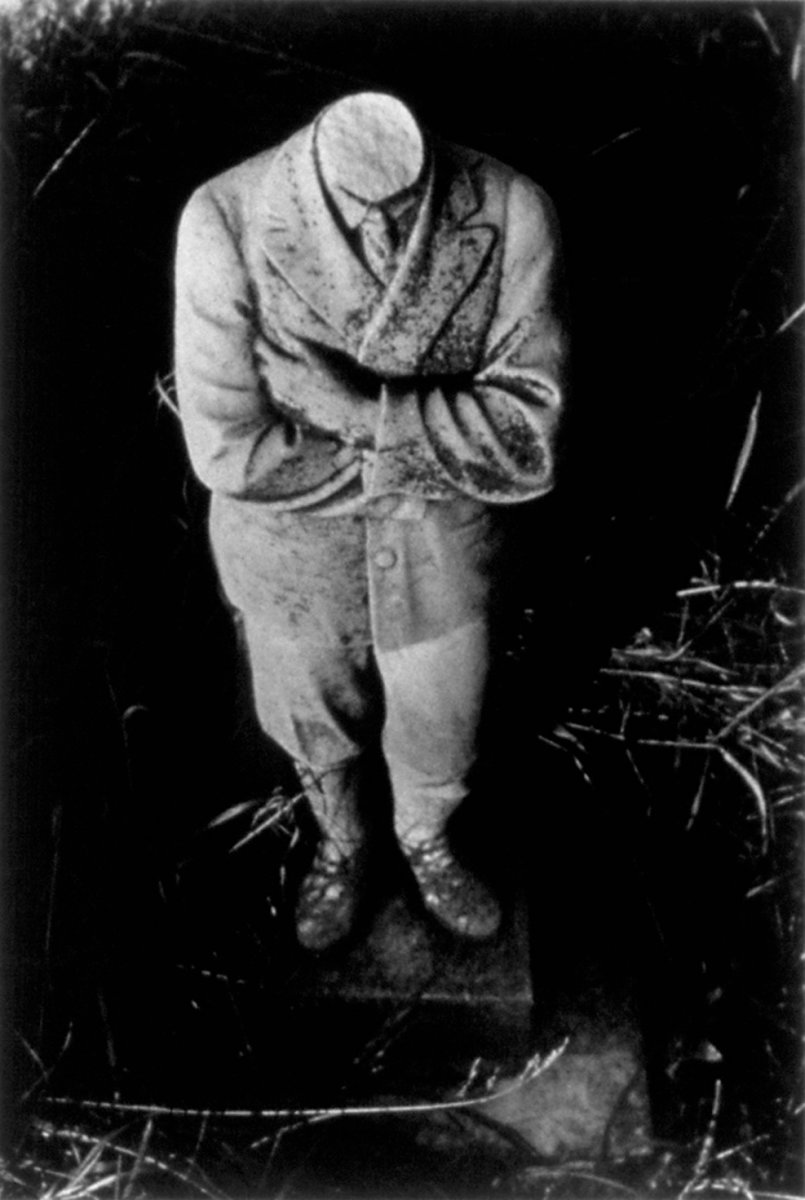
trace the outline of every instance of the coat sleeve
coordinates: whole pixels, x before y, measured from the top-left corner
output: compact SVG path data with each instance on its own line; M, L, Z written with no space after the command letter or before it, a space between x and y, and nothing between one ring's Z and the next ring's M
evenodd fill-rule
M361 454L338 437L304 423L274 404L256 363L256 343L259 335L250 284L231 224L221 203L206 186L195 193L182 215L178 233L175 279L175 367L178 404L191 463L197 476L210 489L239 499L275 502L278 508L306 506L326 499L360 476Z
M461 381L389 381L383 387L374 463L367 485L370 496L394 491L436 500L463 494L487 503L506 504L531 500L549 491L553 485L555 436L564 398L565 335L557 304L559 238L553 212L543 192L519 176L510 185L504 229L505 239L498 302L479 369L472 377Z

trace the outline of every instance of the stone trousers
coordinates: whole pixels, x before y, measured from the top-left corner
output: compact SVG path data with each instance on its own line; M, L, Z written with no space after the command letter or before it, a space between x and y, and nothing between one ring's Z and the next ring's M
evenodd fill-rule
M427 504L415 520L386 515L380 500L369 517L318 518L294 514L273 515L256 506L217 498L211 513L211 534L216 561L227 598L239 611L249 658L256 711L263 729L294 758L317 821L331 836L351 843L362 838L360 798L365 751L380 746L389 770L397 834L417 839L437 832L468 791L467 777L474 762L490 663L491 613L506 537L498 514L472 500Z
M262 727L294 757L310 806L323 832L345 846L361 842L364 833L361 812L364 750L379 742L388 769L394 805L394 826L398 836L412 841L434 836L468 792L467 778L476 756L476 744L489 665L489 639L486 621L477 620L440 637L389 651L369 645L342 648L281 639L248 616L244 621L256 710Z

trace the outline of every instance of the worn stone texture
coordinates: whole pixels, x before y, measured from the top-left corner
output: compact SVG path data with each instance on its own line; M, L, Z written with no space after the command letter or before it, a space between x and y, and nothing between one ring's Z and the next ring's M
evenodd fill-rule
M558 1058L532 1080L482 1105L485 1115L515 1130L542 1156L553 1159L575 1155L590 1157L635 1155L648 1150L651 1126L646 1080L638 1045L627 1037L611 1036L608 1040L601 1030L602 1041L585 1052L574 1050L572 1040ZM504 1077L499 1084L503 1091L516 1080Z
M374 1073L374 1093L404 1095L408 1100L437 1101L450 1097L465 1082L476 1059L482 1070L518 1070L529 1054L533 1000L528 960L527 912L521 898L511 905L499 937L487 944L462 943L443 932L418 912L402 891L387 897L364 938L342 953L320 960L308 955L294 965L279 987L296 1019L307 1029L327 1026L329 1041L337 1027L343 1040L355 1039L356 1052L364 1052L366 1044L375 1039L377 1058Z
M511 914L501 937L492 943L466 946L443 937L415 914L402 895L397 895L388 901L378 914L365 941L355 947L336 965L313 970L317 991L344 993L357 999L366 996L385 998L392 996L415 997L421 1002L457 1001L478 1004L493 1000L531 1007L532 995L529 973L525 913L520 903Z
M381 202L414 185L420 176L425 158L423 137L411 113L400 101L389 95L378 93L364 93L340 99L319 117L316 128L316 147L323 176L329 189L342 188L349 195L370 203Z
M410 1103L451 1100L474 1071L499 1098L481 1092L477 1111L518 1134L545 1159L639 1155L648 1149L651 1123L640 1033L629 983L579 946L586 965L563 976L561 968L534 991L529 951L529 906L522 885L510 899L507 922L498 940L483 946L462 945L436 931L398 894L387 900L364 939L333 961L310 960L292 976L294 1016L308 1029L320 1023L349 1037L349 1028L375 1033L377 1058L369 1102L377 1105L402 1099ZM558 1048L561 1053L533 1078L520 1082L522 1071L535 1053L549 1059Z
M362 511L368 500L397 495L441 501L462 494L490 504L523 502L544 495L553 484L553 446L564 397L566 338L558 307L559 235L551 203L536 184L480 153L442 144L434 151L414 222L388 281L376 279L331 207L319 176L312 127L304 128L281 145L243 162L197 190L184 210L178 234L176 269L176 383L180 412L192 466L204 485L235 503L259 501L265 514L305 511L322 515Z

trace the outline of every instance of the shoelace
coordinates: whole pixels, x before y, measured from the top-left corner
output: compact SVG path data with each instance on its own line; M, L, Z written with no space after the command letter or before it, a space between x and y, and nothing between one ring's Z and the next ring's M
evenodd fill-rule
M413 869L424 867L429 870L439 866L451 864L455 861L452 853L449 848L445 835L441 834L433 838L413 844L402 843L403 851Z
M474 906L490 907L493 902L484 884L457 860L450 848L446 836L441 834L429 840L410 846L403 845L403 851L427 899L438 900L447 902L465 896Z
M351 860L346 856L336 859L321 854L317 854L304 882L303 887L308 894L320 895L325 893L335 884L339 884L345 881L350 872L351 866Z

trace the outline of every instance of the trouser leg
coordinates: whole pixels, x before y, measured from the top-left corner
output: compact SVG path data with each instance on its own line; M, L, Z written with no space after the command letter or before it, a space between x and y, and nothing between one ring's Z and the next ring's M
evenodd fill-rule
M296 769L310 809L325 840L332 843L340 855L350 855L365 842L366 835L365 824L361 810L361 784L363 773L363 762L361 758L354 758L330 768L314 770L300 760L296 760Z
M310 807L323 834L346 852L364 840L364 826L359 801L363 750L378 733L382 720L382 697L370 646L331 646L281 638L249 616L243 618L243 631L250 664L255 708L261 727L293 757Z
M412 843L430 839L442 830L447 820L468 793L468 776L475 760L483 700L490 667L489 629L485 619L464 625L442 637L393 650L376 650L386 701L386 719L382 738L393 791L395 832L401 840Z

